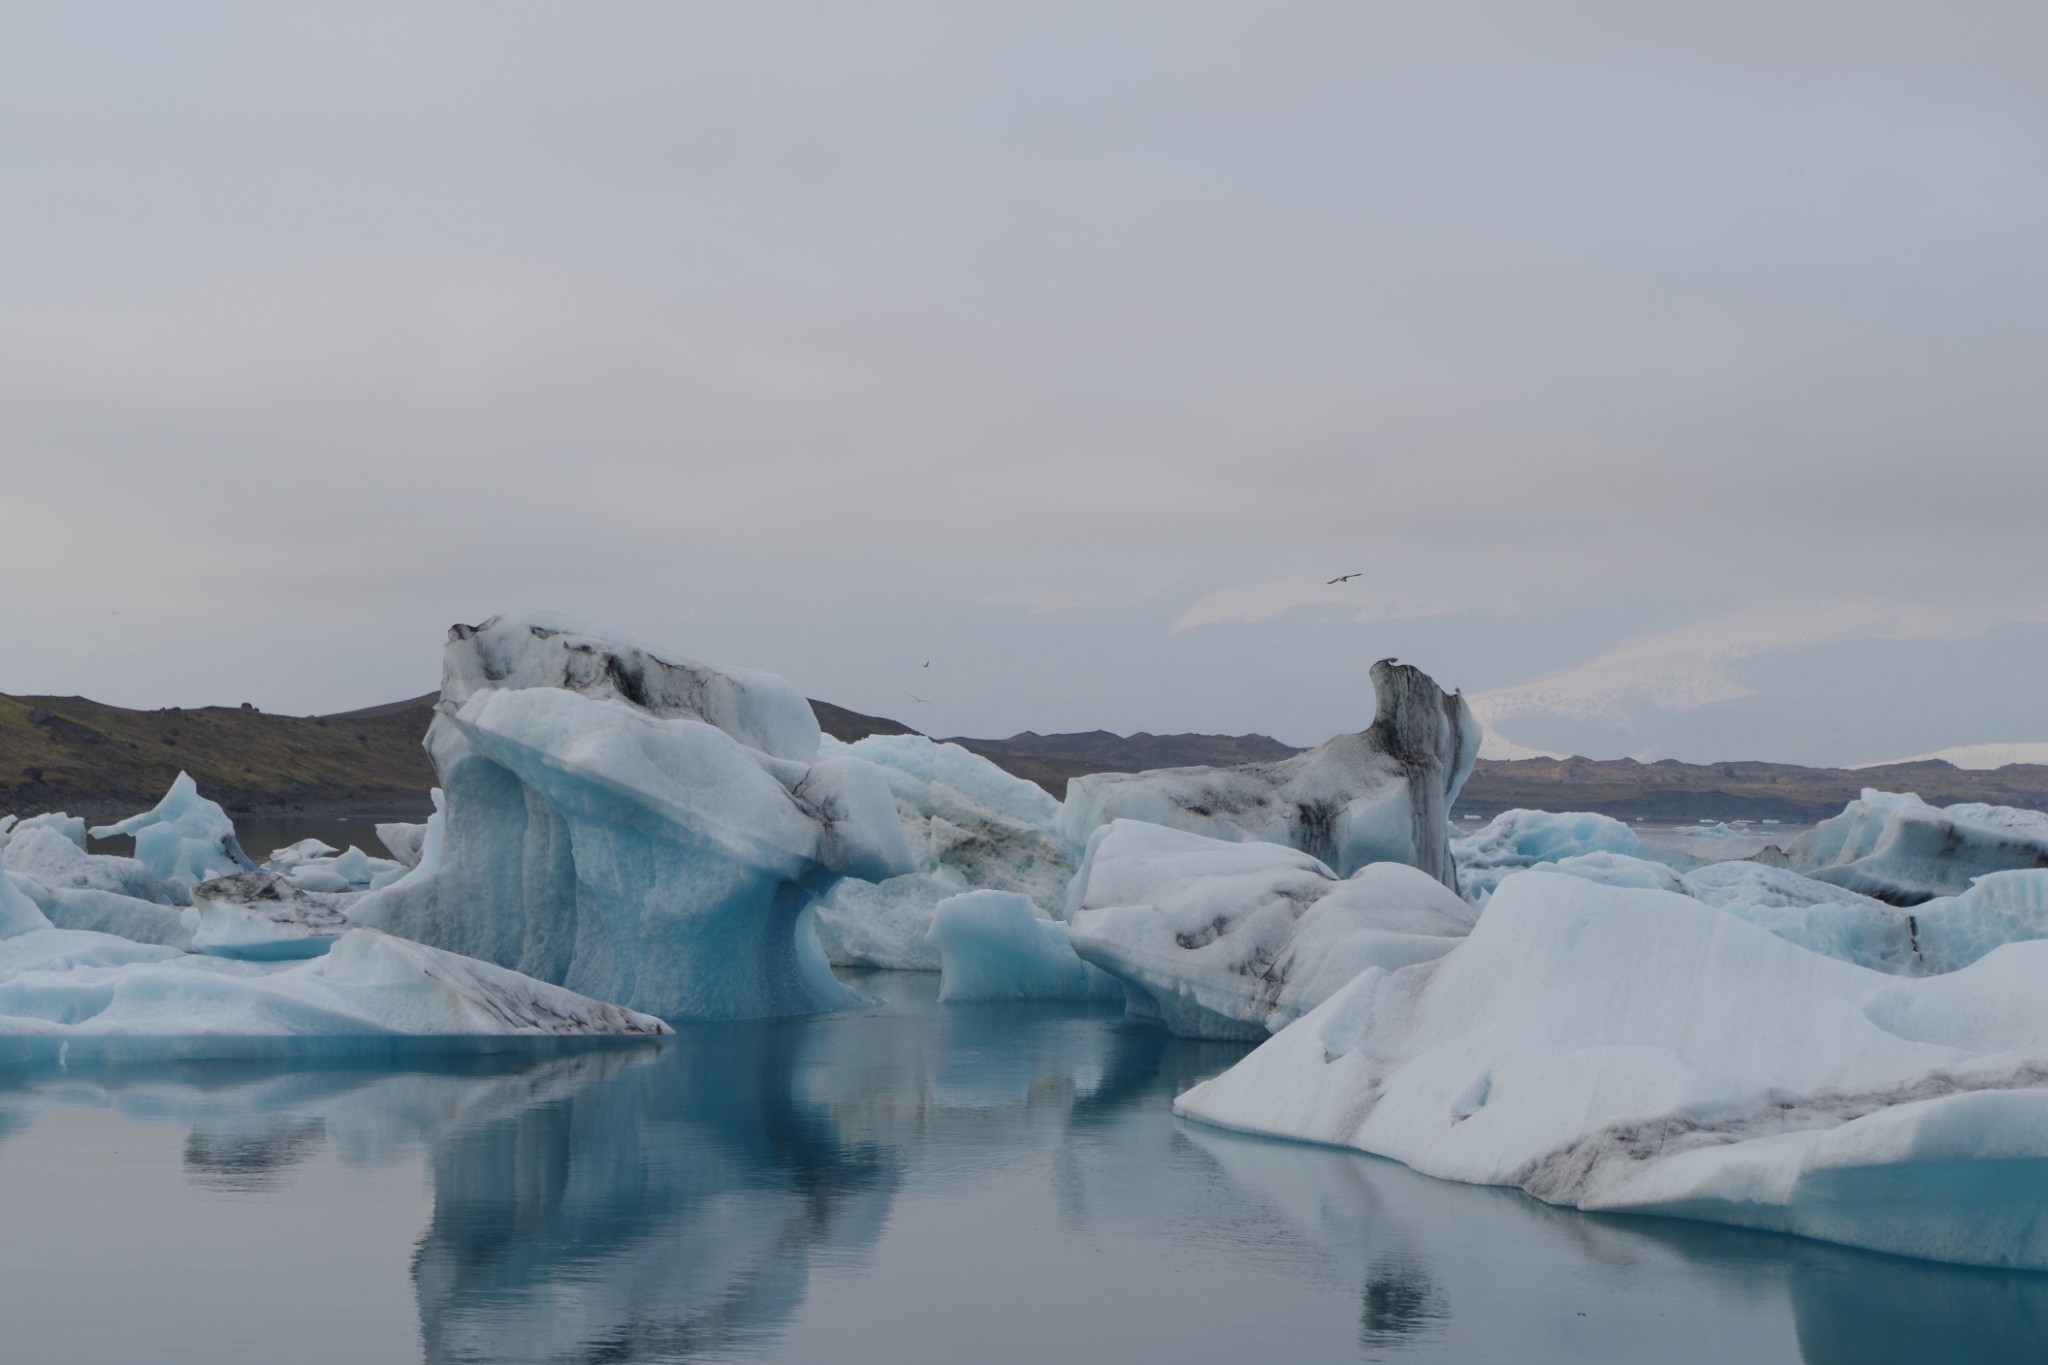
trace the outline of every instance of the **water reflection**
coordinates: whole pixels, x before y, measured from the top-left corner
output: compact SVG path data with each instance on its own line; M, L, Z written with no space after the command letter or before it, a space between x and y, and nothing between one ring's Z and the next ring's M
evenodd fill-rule
M320 1152L352 1164L419 1163L433 1199L409 1267L426 1361L949 1360L979 1336L982 1358L1002 1360L1171 1355L1192 1359L1805 1361L1817 1365L1894 1360L2037 1361L2048 1341L2048 1277L1933 1266L1735 1229L1575 1214L1505 1191L1446 1184L1356 1154L1250 1139L1172 1120L1170 1097L1237 1058L1241 1046L1179 1041L1091 1006L936 1006L929 977L864 977L877 1007L831 1018L690 1028L666 1045L528 1059L477 1057L390 1071L209 1064L124 1073L43 1075L0 1089L0 1152L41 1106L76 1104L184 1128L184 1179L234 1197L271 1198Z

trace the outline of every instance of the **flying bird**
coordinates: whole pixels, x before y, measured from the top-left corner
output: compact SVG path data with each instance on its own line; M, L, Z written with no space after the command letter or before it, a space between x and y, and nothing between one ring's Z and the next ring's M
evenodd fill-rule
M930 661L926 661L923 665L924 669L929 669L930 665Z
M1350 573L1333 578L1327 581L1326 585L1334 585L1343 583L1356 578L1362 576L1362 573Z
M923 698L913 693L907 693L913 701L923 704L931 704L928 699Z

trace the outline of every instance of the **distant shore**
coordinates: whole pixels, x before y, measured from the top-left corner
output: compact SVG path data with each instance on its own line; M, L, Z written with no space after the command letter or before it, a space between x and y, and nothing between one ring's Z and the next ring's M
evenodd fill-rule
M418 821L429 815L435 775L421 745L438 696L431 693L394 703L326 716L289 718L238 706L135 711L82 699L0 694L0 814L64 809L96 823L116 819L153 806L182 769L235 818ZM1993 770L1966 770L1935 760L1864 769L1824 769L1758 762L1685 763L1542 758L1478 762L1453 813L1485 818L1513 808L1595 811L1623 819L1662 822L1765 820L1807 824L1836 814L1865 787L1915 793L1936 806L1968 801L2048 809L2048 765L2013 765ZM1299 751L1263 735L1119 735L1099 732L951 740L1061 797L1070 778L1093 772L1274 760ZM840 740L917 732L900 722L813 701L822 730Z

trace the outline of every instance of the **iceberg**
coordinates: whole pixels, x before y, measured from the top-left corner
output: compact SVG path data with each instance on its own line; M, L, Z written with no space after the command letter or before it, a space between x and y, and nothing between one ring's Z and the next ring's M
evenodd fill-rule
M1027 1000L1122 1000L1125 992L1116 979L1081 961L1069 943L1066 925L1043 916L1028 898L1012 892L982 890L949 897L936 907L928 932L942 959L939 999L946 1003Z
M191 776L181 771L157 807L113 824L95 827L90 832L95 839L131 834L135 839L135 855L157 878L190 886L214 877L255 870L255 865L240 848L232 821L218 804L201 796Z
M1071 779L1060 819L1061 831L1076 850L1084 847L1093 831L1119 819L1140 820L1232 842L1269 842L1303 851L1345 876L1372 861L1397 861L1418 867L1456 891L1458 874L1450 852L1448 813L1476 760L1482 729L1461 694L1446 695L1424 672L1384 659L1371 669L1377 711L1371 728L1283 760L1221 768L1196 767L1088 775Z
M192 896L176 883L162 881L140 861L122 857L88 854L59 826L28 821L18 826L0 857L0 866L56 928L108 932L141 942L184 948L190 946L191 932L185 915Z
M951 896L978 889L1024 894L1043 913L1059 912L1075 863L1056 827L1061 805L1036 784L1014 776L966 748L916 735L870 736L848 746L826 738L824 753L876 764L887 783L917 870L876 883L842 879L815 903L819 939L833 964L914 970L937 970L941 966L939 941L928 936L938 904Z
M1474 924L1474 908L1430 875L1400 862L1371 863L1344 879L1307 853L1270 843L1233 843L1134 820L1120 820L1095 831L1066 909L1069 940L1080 957L1124 983L1133 1014L1156 1019L1181 1037L1255 1041L1284 1027L1370 967L1397 968L1439 957L1453 948Z
M1881 1251L1970 1264L2048 1268L2048 1164L2048 1001L2037 985L2048 970L2048 941L2009 943L1950 974L1918 980L1892 976L1812 952L1694 898L1532 871L1504 881L1470 935L1441 959L1397 970L1370 969L1220 1076L1192 1088L1175 1102L1178 1114L1227 1128L1362 1149L1447 1179L1519 1187L1546 1201L1590 1210L1660 1214L1770 1229Z
M1840 814L1813 827L1781 850L1784 865L1807 876L1903 907L1964 892L1975 877L1991 872L2048 867L2048 813L1973 803L1934 808L1912 794L1896 794L1867 789Z
M1683 890L1812 950L1880 971L1915 976L1943 974L1964 968L2004 944L2048 938L2048 870L2026 869L1980 875L1966 892L1902 908L1779 868L1751 863L1714 864L1684 876Z
M1607 853L1636 857L1643 848L1635 832L1619 820L1592 812L1552 812L1512 808L1471 833L1451 840L1450 847L1464 895L1482 907L1502 880L1514 871L1594 853Z
M877 882L916 870L887 784L874 764L843 756L818 757L820 733L806 698L781 678L668 660L588 623L544 613L520 613L452 629L444 656L444 690L425 743L444 793L439 835L423 835L421 864L349 907L357 921L671 1020L764 1017L843 1007L859 999L834 978L814 929L811 901L844 875Z
M22 907L35 908L0 876L0 1060L21 1063L85 1056L110 1060L318 1055L376 1056L398 1050L468 1050L505 1044L491 1040L613 1036L647 1037L670 1032L658 1019L587 998L500 968L363 928L344 933L321 958L269 962L237 960L26 922Z

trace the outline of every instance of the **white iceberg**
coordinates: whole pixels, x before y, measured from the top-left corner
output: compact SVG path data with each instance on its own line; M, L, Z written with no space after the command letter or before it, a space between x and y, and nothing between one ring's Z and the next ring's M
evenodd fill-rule
M1964 968L2004 944L2048 937L2048 870L2029 869L1984 874L1961 894L1902 908L1779 868L1740 862L1709 865L1682 878L1685 891L1814 951L1880 971L1914 976L1943 974Z
M1911 794L1896 794L1867 789L1840 814L1815 826L1781 850L1785 865L1807 876L1901 906L1964 892L1975 878L1990 872L2048 867L2048 813L1973 803L1934 808Z
M182 886L158 879L145 865L131 858L87 854L61 827L29 821L17 827L0 860L18 890L29 897L56 928L112 933L141 942L182 948L190 946L191 930L186 918L191 898Z
M318 958L278 962L250 961L185 952L99 933L53 928L7 875L0 875L0 1059L18 1062L74 1055L120 1058L268 1056L314 1052L375 1056L395 1045L473 1048L492 1038L588 1035L650 1036L670 1031L660 1021L495 967L363 928L344 933Z
M939 943L928 935L939 902L976 888L1024 894L1041 912L1056 913L1063 904L1075 863L1056 826L1061 805L1036 784L1017 777L964 748L917 735L870 736L848 746L826 738L823 752L876 764L887 782L917 870L876 883L842 879L816 902L817 931L830 960L839 965L934 971L940 967Z
M940 1000L947 1003L1025 1000L1123 1000L1124 988L1113 978L1082 961L1069 944L1066 925L1043 916L1027 897L1014 893L984 889L950 897L937 905L927 932L942 958Z
M1429 875L1400 862L1371 863L1342 880L1320 861L1300 851L1266 843L1236 844L1138 821L1121 820L1096 831L1067 906L1068 936L1080 957L1125 983L1133 1013L1158 1019L1177 1035L1217 1039L1257 1039L1281 1029L1370 967L1396 968L1441 956L1455 945L1474 923L1474 908Z
M135 837L135 855L156 877L190 886L214 877L255 870L256 866L240 848L232 821L218 804L201 796L192 778L182 770L165 796L154 808L116 823L92 828L91 834L96 840L127 834Z
M1118 819L1140 820L1232 842L1260 841L1296 848L1346 875L1371 862L1394 861L1418 867L1455 890L1459 883L1449 847L1448 813L1476 760L1482 729L1461 694L1447 695L1421 670L1383 659L1371 669L1377 707L1372 727L1283 760L1224 768L1196 767L1088 775L1071 779L1059 826L1074 848L1083 848L1092 832Z
M2006 944L1964 969L1929 979L1902 979L1819 955L1692 898L1530 871L1504 882L1469 937L1441 959L1396 971L1370 970L1229 1070L1181 1096L1176 1112L1228 1128L1364 1149L1447 1179L1518 1186L1547 1201L1593 1210L1666 1214L1789 1232L1870 1249L1972 1264L2048 1268L2048 1210L2014 1192L2048 1185L2048 952L2048 940Z
M357 920L673 1020L739 1018L804 1013L853 1003L857 998L834 978L811 922L810 902L843 874L878 881L916 869L887 786L875 765L843 756L816 760L820 734L808 701L780 678L668 661L571 618L528 612L452 629L445 657L443 695L426 741L444 796L439 840L425 835L421 865L352 905Z
M1636 857L1643 849L1637 834L1620 820L1590 812L1553 812L1511 808L1475 831L1452 839L1449 847L1458 869L1460 888L1475 904L1484 905L1501 881L1514 871L1588 854L1601 852Z

